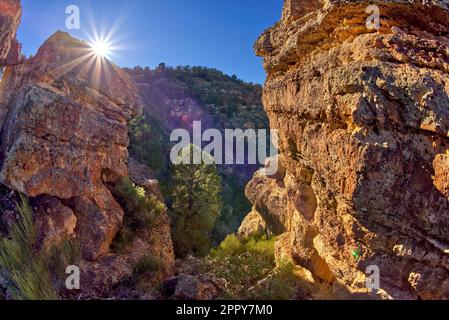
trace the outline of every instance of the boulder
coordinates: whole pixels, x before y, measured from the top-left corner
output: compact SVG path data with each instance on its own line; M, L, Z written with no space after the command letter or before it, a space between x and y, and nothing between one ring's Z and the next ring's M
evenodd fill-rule
M63 240L69 240L74 238L77 219L72 210L61 203L58 199L47 196L43 196L33 200L34 214L34 225L37 232L37 250L39 251L43 250L49 253L53 247L59 246Z
M217 298L219 294L219 289L214 284L207 280L203 279L199 276L181 274L177 276L169 278L165 280L163 286L164 290L164 294L172 299L177 300L213 300Z
M250 237L255 235L266 234L268 233L267 226L265 221L254 207L253 210L245 218L238 230L237 235L239 239L246 239Z

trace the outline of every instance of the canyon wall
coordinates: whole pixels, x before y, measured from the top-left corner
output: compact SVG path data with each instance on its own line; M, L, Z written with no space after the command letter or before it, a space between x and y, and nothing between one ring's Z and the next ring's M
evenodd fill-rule
M15 37L20 20L21 14L21 6L19 0L2 0L0 3L0 68L6 65L10 65L16 63L19 57L20 46Z
M144 188L147 193L164 202L157 182L146 167L128 159L128 122L134 117L142 113L143 107L138 90L128 74L106 59L97 57L87 43L73 38L67 33L57 32L42 45L35 56L28 59L19 59L20 47L14 38L20 18L20 1L0 0L0 62L5 69L0 86L0 124L1 132L0 155L0 183L10 189L28 195L33 208L33 218L38 240L35 249L39 252L56 247L65 239L71 239L81 248L82 294L86 297L109 296L111 289L133 273L133 266L143 257L150 257L159 262L160 280L174 273L174 257L167 211L163 210L148 229L136 231L129 252L117 254L111 251L111 245L123 226L125 211L110 191L123 179L129 176L134 183ZM0 215L3 221L3 209Z
M280 161L283 167L276 176L267 177L258 172L248 186L246 192L256 211L262 216L271 232L279 237L277 251L279 258L289 258L312 272L317 281L328 283L338 298L448 299L449 292L449 6L447 1L412 1L286 0L281 20L261 36L255 45L256 53L264 58L264 66L268 75L264 90L263 100L272 127L279 130ZM380 288L375 295L366 288L366 268L374 265L380 269ZM365 11L373 3L380 9L380 29L368 30L366 22L371 13Z

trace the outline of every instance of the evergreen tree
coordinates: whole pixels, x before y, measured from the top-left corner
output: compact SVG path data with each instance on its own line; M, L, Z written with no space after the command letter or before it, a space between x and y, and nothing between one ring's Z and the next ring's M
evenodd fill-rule
M221 179L216 169L215 165L208 165L203 162L200 164L189 164L185 163L178 165L174 165L172 170L172 204L171 215L173 232L172 233L176 254L181 257L190 254L197 256L202 256L207 255L211 247L211 233L222 208L221 191ZM196 152L202 152L195 146L191 145L181 151L179 157L188 154L192 155Z

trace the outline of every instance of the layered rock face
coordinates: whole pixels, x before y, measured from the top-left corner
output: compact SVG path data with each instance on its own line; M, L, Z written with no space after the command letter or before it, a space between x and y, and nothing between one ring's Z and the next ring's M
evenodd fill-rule
M160 263L159 280L172 275L174 271L174 257L167 211L157 217L150 229L140 231L133 236L133 242L127 253L115 254L110 252L111 244L123 225L124 211L110 191L118 181L129 175L135 184L145 188L147 195L152 195L164 202L158 183L148 168L128 158L128 122L142 112L142 103L134 83L125 72L105 59L96 57L86 43L72 38L67 33L57 32L44 43L35 56L13 67L8 67L0 87L0 125L2 129L0 155L1 164L0 181L10 189L27 194L33 207L38 244L37 251L50 250L66 238L75 239L81 248L82 258L80 262L83 297L108 296L113 288L126 278L132 275L134 265L143 257L152 257Z
M136 185L144 188L147 196L151 195L164 202L159 185L150 169L128 157L128 122L134 117L142 113L143 107L138 91L130 77L122 70L105 59L96 56L87 43L72 38L66 33L58 32L46 41L35 56L27 60L20 59L20 46L14 37L20 20L21 8L18 0L0 0L0 69L2 76L0 84L0 124L1 132L0 155L0 180L2 187L0 222L2 236L7 233L17 217L13 203L17 201L14 191L23 193L29 197L33 210L34 225L37 233L36 253L49 252L66 239L73 239L76 246L80 244L82 256L80 262L82 290L75 293L84 297L110 296L112 290L122 281L133 274L133 267L140 259L150 257L158 262L159 270L153 274L154 281L160 281L174 274L174 255L167 212L163 210L148 228L135 231L130 248L125 252L119 254L111 252L110 246L123 225L124 211L110 191L125 177L129 176Z
M1 0L0 3L0 68L6 65L11 65L18 61L20 49L20 47L15 37L18 26L20 21L21 13L21 8L19 0Z
M264 65L268 75L264 90L264 104L272 126L279 130L281 158L285 171L274 177L256 176L246 189L248 197L274 234L281 235L279 252L287 253L296 263L310 270L315 277L331 284L337 296L346 298L367 297L365 268L376 265L380 271L380 287L377 297L405 299L449 299L449 88L449 6L446 1L399 1L286 0L281 21L264 33L255 45L257 54L264 57ZM366 9L373 3L380 9L380 30L368 30Z
M0 106L0 125L3 129L0 159L2 163L0 179L3 184L30 197L49 196L59 199L72 209L78 221L76 233L82 244L84 257L92 261L108 252L109 246L122 223L123 211L103 184L114 177L127 175L126 161L128 157L127 121L141 110L138 94L131 81L119 68L104 60L97 59L86 44L72 38L67 34L58 31L40 48L36 56L17 67L13 68L2 84L0 95L2 99Z

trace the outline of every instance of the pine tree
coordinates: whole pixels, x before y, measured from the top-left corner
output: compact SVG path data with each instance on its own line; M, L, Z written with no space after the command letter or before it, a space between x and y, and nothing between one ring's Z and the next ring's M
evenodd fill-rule
M173 239L177 255L182 257L191 254L195 256L202 256L207 255L211 247L211 233L222 208L221 189L221 179L217 172L215 165L208 165L203 162L200 164L182 164L173 166L172 181L172 205L171 214L173 234ZM196 147L192 145L181 151L180 157L190 150L191 156L195 152L202 152Z

